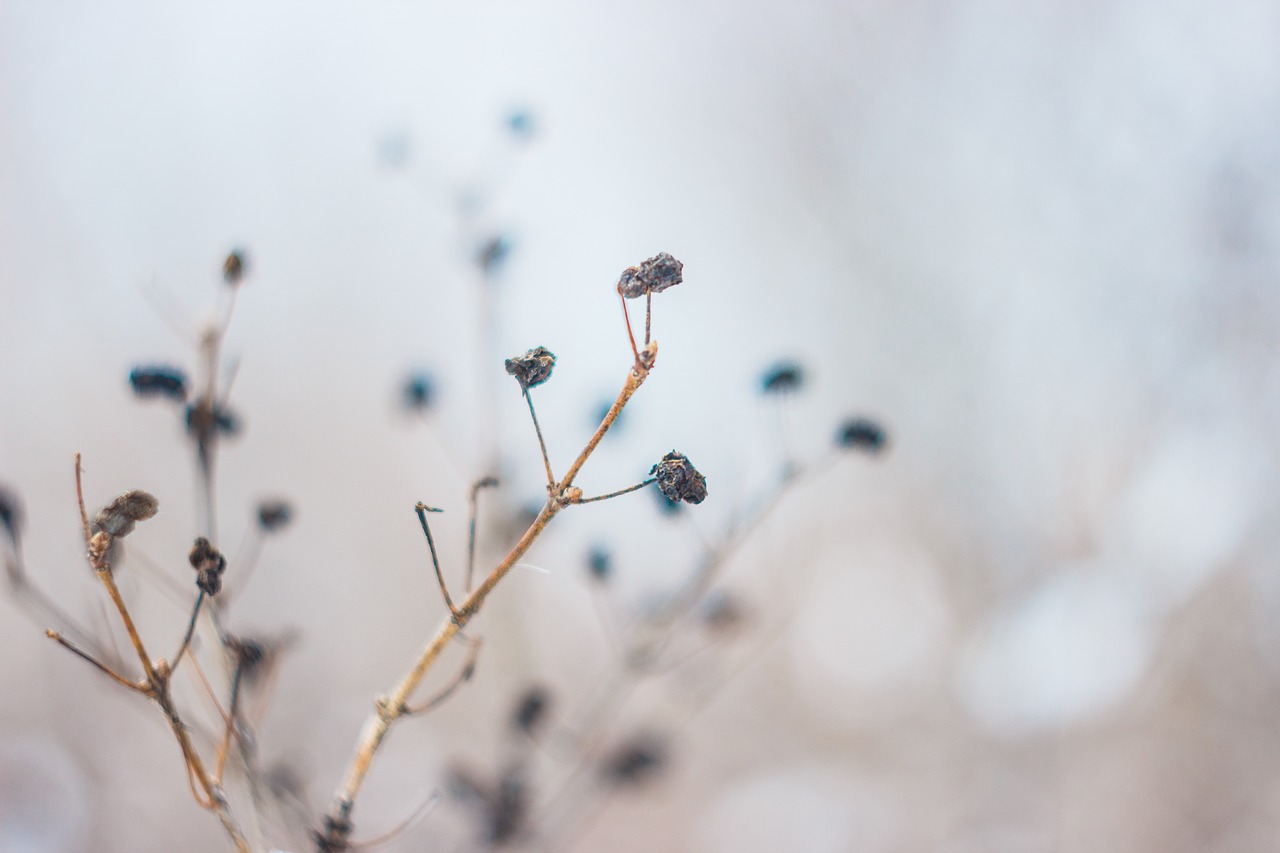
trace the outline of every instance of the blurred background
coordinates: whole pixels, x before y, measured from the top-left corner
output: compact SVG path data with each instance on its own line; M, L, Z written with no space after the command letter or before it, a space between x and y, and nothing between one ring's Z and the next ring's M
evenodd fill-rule
M135 364L173 364L197 376L199 328L230 308L220 265L233 247L247 252L221 374L244 428L218 454L219 533L229 554L254 537L258 501L287 498L294 523L263 541L260 565L226 614L230 628L286 645L277 678L256 699L258 753L295 812L315 824L338 782L372 698L397 680L443 612L412 507L419 500L447 510L433 523L447 573L461 577L470 482L496 470L504 486L481 500L481 566L500 557L541 495L541 464L525 406L501 359L544 344L560 357L554 379L534 393L554 463L563 471L625 378L631 358L613 285L622 269L664 250L684 261L685 283L653 300L659 365L579 480L589 493L631 485L674 446L709 478L707 502L670 515L646 492L565 513L490 600L476 633L486 638L475 678L434 715L396 727L356 807L357 840L391 829L435 790L433 811L378 850L473 850L500 835L487 797L520 767L521 827L500 842L527 849L645 851L1259 851L1280 849L1280 578L1276 578L1280 179L1280 7L1268 2L932 2L581 4L36 4L0 1L0 483L21 510L20 545L31 580L98 636L120 638L81 554L71 455L83 452L90 505L137 487L158 495L162 512L134 533L118 573L146 637L175 648L190 612L139 566L147 561L189 586L186 552L199 525L190 447L176 407L133 397L127 378ZM194 805L162 716L44 638L47 619L8 593L0 602L0 849L8 851L226 850L217 821ZM711 559L717 593L673 630L658 665L640 677L625 650L660 601ZM881 453L832 447L846 417L870 417L889 437ZM762 394L762 376L781 363L801 366L803 381L785 394ZM536 725L511 719L531 684L548 700ZM303 824L285 821L268 835L282 849L304 849ZM418 377L431 393L406 407L405 383ZM589 722L600 735L598 754L580 749Z

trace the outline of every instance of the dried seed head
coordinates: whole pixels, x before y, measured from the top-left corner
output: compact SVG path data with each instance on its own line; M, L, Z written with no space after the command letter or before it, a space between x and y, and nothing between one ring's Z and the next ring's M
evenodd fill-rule
M545 688L535 685L526 690L516 707L512 719L512 723L516 729L532 737L536 735L540 727L546 720L551 700L550 692Z
M506 120L507 128L514 137L522 141L527 140L532 137L536 129L536 121L530 112L523 110L516 110L509 114Z
M181 369L167 366L139 366L130 371L129 381L135 393L140 397L163 397L180 402L185 401L187 393L187 377Z
M874 454L883 450L887 442L887 437L885 432L879 424L869 419L857 417L848 419L841 424L836 436L836 442L839 447L860 450Z
M354 827L349 818L326 815L323 820L321 830L312 832L318 853L343 853L351 848L350 837Z
M792 362L779 362L767 370L762 376L760 382L761 391L766 394L783 394L799 390L802 386L804 381L804 372L800 365Z
M491 276L501 271L513 248L512 240L503 235L499 234L491 237L482 244L476 254L476 261L484 275Z
M643 262L637 267L630 267L623 271L617 285L617 291L626 298L631 299L651 293L657 293L682 282L682 274L683 264L668 253L663 252Z
M233 287L239 285L243 279L247 265L247 260L243 251L237 249L230 252L224 261L222 272L224 281Z
M657 775L664 766L667 755L666 745L660 738L651 734L643 734L621 745L611 754L605 758L602 769L606 779L616 785L638 785L649 781Z
M197 573L197 586L209 596L215 596L221 591L221 577L226 567L225 557L204 537L199 537L195 541L189 555L189 562Z
M188 404L186 411L186 423L188 434L197 439L210 439L215 433L233 437L240 432L242 425L238 416L228 408L215 404L210 406L202 399Z
M292 508L287 502L280 500L269 500L258 504L257 515L260 528L265 532L274 532L288 525L292 517Z
M158 499L143 490L133 490L116 498L97 514L93 522L99 530L114 538L121 538L132 531L137 521L149 519L158 512Z
M656 477L660 491L671 501L683 501L693 504L700 504L707 496L706 479L684 455L673 450L664 456L661 461L651 468L650 475Z
M505 361L506 372L515 377L523 389L531 388L541 384L549 379L555 364L555 355L544 347L539 346L522 355Z

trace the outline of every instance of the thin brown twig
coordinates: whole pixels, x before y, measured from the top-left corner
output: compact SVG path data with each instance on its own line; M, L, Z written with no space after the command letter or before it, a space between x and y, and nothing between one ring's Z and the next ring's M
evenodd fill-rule
M573 502L579 504L606 500L626 494L646 487L656 482L656 478L648 478L640 483L603 495L586 498L575 499Z
M174 656L171 671L176 671L188 649L192 640L200 611L206 595L205 591L201 589L197 596L185 635L178 651Z
M444 579L431 532L426 517L426 512L442 512L441 509L429 507L419 501L414 508L427 540L438 585L450 614L457 618L458 612L449 593Z
M46 636L52 639L77 656L94 666L110 678L123 686L149 696L150 688L145 682L141 683L134 682L129 680L78 647L55 630L50 629L46 631Z
M523 395L527 402L538 440L544 464L549 489L553 487L556 483L546 446L529 389L526 386L523 390Z
M478 492L484 488L495 487L499 484L497 478L489 476L477 481L471 487L469 499L469 517L468 550L464 589L468 594L471 590L473 580L476 544L478 505Z
M416 716L433 710L448 700L457 689L472 678L481 646L483 641L478 638L471 642L467 658L463 666L448 683L426 702L416 707L405 706L402 710L402 714L406 716Z

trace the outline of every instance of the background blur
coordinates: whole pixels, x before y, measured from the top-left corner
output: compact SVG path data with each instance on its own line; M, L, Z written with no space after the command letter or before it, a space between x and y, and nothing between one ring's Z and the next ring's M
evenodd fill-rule
M621 269L663 250L684 261L686 283L654 300L659 366L581 481L592 492L632 483L676 446L709 477L710 499L673 519L643 493L563 515L490 603L477 679L436 715L396 729L356 810L359 838L393 826L459 762L487 774L503 764L512 702L531 681L551 689L558 718L571 721L616 662L609 631L685 575L739 513L775 489L784 451L819 466L742 542L723 578L751 618L707 655L696 631L676 644L687 659L627 702L623 730L655 728L672 738L668 760L648 786L555 804L571 827L556 849L639 851L1252 851L1280 849L1280 581L1276 576L1280 179L1280 7L1268 2L938 2L582 4L41 4L0 1L0 482L23 499L27 566L44 589L89 624L108 625L79 543L70 459L83 452L90 503L146 487L163 507L128 543L190 583L185 557L196 524L189 447L170 408L132 398L125 377L136 362L195 365L194 332L227 296L217 273L228 249L244 246L251 260L226 349L239 364L232 399L247 428L219 457L223 547L233 551L260 497L288 496L297 522L265 545L263 563L229 617L234 629L295 637L258 735L264 760L291 768L311 810L326 807L373 696L391 685L442 612L411 507L418 500L446 508L436 537L454 578L464 555L467 486L501 444L506 485L493 514L538 501L541 466L524 406L500 359L543 343L560 356L555 379L535 393L553 457L564 468L630 363L613 286ZM173 740L158 714L67 655L6 595L0 606L0 848L11 851L224 850L217 823L191 803ZM386 849L468 849L468 809L447 803ZM186 615L136 574L121 577L147 634L176 645ZM855 412L881 418L892 439L887 455L829 455L836 423ZM781 358L805 365L807 384L781 408L758 393L760 372ZM400 407L400 383L419 368L435 377L437 402L425 423ZM583 555L595 543L613 550L616 579L593 594ZM512 248L486 281L474 256L496 234ZM488 559L511 541L489 523Z

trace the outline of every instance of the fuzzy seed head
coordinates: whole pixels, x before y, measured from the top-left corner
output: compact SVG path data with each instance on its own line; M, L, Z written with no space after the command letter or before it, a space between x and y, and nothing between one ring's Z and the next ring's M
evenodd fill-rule
M94 523L99 530L114 538L120 538L128 534L134 529L135 523L152 517L158 512L158 499L143 490L133 490L116 498L100 511L94 519Z

